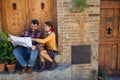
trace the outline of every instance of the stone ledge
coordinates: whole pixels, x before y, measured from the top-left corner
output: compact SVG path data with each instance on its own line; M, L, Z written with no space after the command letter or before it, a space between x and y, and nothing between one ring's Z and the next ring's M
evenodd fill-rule
M89 70L87 70L81 69L83 68L78 65L64 64L61 65L58 65L57 68L56 68L52 71L50 71L46 70L40 73L36 71L38 70L34 70L33 74L28 74L26 73L21 75L19 74L19 70L15 71L17 72L12 73L4 72L6 73L1 73L0 76L0 80L94 80L90 78L90 74L91 74Z
M71 66L67 64L65 65L58 65L58 67L52 71L47 71L47 70L40 73L35 70L34 70L33 74L27 74L27 73L20 75L18 72L20 71L17 71L13 73L6 73L8 72L2 73L0 75L0 80L71 80Z

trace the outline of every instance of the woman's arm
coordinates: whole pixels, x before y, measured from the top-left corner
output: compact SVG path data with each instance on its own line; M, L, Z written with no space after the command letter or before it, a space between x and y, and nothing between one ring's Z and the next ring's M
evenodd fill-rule
M55 35L55 33L50 34L48 37L47 37L44 39L38 39L32 38L32 40L33 40L40 43L45 43L51 40Z

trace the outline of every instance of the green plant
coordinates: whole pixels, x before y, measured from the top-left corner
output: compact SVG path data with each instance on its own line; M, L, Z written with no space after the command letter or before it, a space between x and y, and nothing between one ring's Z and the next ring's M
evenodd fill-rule
M71 12L78 10L81 12L83 12L85 9L86 8L88 7L87 0L72 0L72 4L73 3L71 8L70 9Z
M8 41L8 34L3 32L0 32L0 49L1 61L2 59L1 63L4 62L8 64L11 64L16 62L16 60L13 54L13 51L14 47L11 42Z
M6 61L4 62L7 64L12 64L16 63L16 59L13 54L9 53L8 54L5 58Z
M5 34L6 33L0 32L0 64L4 63L5 61L5 57L7 53L7 46L6 48L7 45L6 40L7 38Z
M13 51L14 47L9 41L7 51L7 56L6 54L5 58L7 64L12 64L16 63L16 59L13 54Z
M5 62L6 50L4 48L0 48L0 64L1 64Z
M99 69L98 72L98 76L104 78L106 80L108 80L108 75L101 69Z

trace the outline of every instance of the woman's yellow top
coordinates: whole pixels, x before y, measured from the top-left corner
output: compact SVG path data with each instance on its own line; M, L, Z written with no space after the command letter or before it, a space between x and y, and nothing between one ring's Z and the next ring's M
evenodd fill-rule
M53 50L57 51L56 44L56 37L54 32L50 33L52 34L44 34L44 39L36 39L35 41L39 42L40 43L44 43L45 44L47 49Z

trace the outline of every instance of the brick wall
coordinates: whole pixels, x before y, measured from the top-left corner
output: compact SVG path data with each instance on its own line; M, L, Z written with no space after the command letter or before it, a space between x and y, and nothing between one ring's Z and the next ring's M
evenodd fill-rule
M71 46L80 45L91 45L91 62L90 64L86 64L72 65L72 71L71 73L73 74L72 77L73 80L77 80L77 77L81 79L79 80L90 80L91 77L91 80L95 80L97 77L98 61L98 46L99 28L99 24L100 6L100 0L87 0L88 5L89 3L89 8L88 8L83 12L82 13L76 12L77 13L73 12L71 13L69 10L71 2L71 0L57 0L57 8L58 32L58 39L59 51L61 52L62 56L62 63L63 63L71 64ZM94 77L95 79L93 79Z

